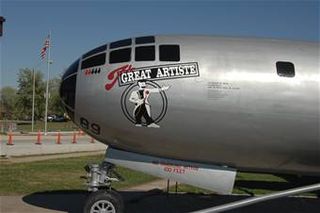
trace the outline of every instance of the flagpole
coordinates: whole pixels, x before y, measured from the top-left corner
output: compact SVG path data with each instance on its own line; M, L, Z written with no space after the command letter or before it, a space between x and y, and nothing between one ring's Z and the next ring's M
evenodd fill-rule
M35 69L33 69L33 88L32 103L32 132L34 132L34 116L35 110L34 112L35 108Z
M47 125L48 109L49 93L49 87L50 71L49 73L50 69L50 57L51 41L51 30L49 33L49 45L48 49L47 64L47 74L46 91L46 96L45 113L45 129L44 134L47 135Z

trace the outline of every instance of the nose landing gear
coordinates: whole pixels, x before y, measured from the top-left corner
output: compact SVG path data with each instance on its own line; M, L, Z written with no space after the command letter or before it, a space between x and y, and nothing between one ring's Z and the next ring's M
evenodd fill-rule
M123 213L124 211L124 205L121 196L116 192L112 190L108 191L104 190L99 190L91 193L87 199L84 208L84 213Z
M117 181L124 180L119 174L114 171L115 165L105 162L104 162L100 164L95 164L87 165L85 168L87 172L87 179L88 191L91 192L86 201L84 207L84 213L124 213L124 206L123 201L120 195L115 191L111 187L112 182Z

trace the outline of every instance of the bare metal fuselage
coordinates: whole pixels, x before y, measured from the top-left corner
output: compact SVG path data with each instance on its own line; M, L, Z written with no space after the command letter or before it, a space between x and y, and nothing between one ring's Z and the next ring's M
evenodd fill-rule
M106 64L99 66L100 72L93 75L86 75L86 70L79 67L77 72L74 117L74 122L80 126L87 132L98 140L119 149L162 157L214 164L227 165L241 170L312 175L320 175L319 103L319 45L315 43L257 39L245 39L196 36L155 36L156 61L135 62L133 54L131 62L108 64L110 48L106 50ZM130 65L134 68L149 67L159 67L174 64L178 65L184 63L196 63L198 67L198 76L182 78L172 78L150 81L156 82L158 86L170 86L166 90L150 96L148 100L152 113L163 113L162 119L157 122L160 128L137 127L128 118L132 114L133 104L127 100L132 93L124 94L130 85L121 87L118 82L110 89L106 91L106 85L114 79L109 73L125 65ZM158 50L161 44L180 44L180 62L167 62L159 61ZM282 77L277 74L276 61L292 62L295 69L295 77ZM95 134L90 126L96 123L100 129L99 134ZM81 119L85 119L85 125L81 124ZM135 43L130 46L134 49ZM130 112L126 117L125 112Z

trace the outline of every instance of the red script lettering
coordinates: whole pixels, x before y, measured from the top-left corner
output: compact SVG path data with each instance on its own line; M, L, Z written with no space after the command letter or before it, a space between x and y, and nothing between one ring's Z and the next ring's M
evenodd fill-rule
M128 65L130 64L126 65L125 65L114 70L108 73L107 76L108 80L112 81L111 82L106 84L105 87L106 90L108 91L112 89L116 82L118 78L122 73L129 72L133 70L132 65Z

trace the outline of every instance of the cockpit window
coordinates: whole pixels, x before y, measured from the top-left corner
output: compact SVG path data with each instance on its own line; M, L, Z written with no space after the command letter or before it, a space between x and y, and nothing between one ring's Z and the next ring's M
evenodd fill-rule
M160 56L160 61L180 61L180 50L179 45L161 45L159 46Z
M131 39L118 40L120 41L112 42L110 45L110 49L118 48L121 47L128 46L132 44L132 39L130 38Z
M141 44L154 43L155 41L155 37L153 36L146 36L142 37L138 37L135 39L135 43L137 44Z
M116 63L129 62L131 59L131 48L125 48L123 49L115 50L110 52L109 61L110 64Z
M288 62L278 61L277 63L276 61L277 74L282 77L294 77L295 75L295 71L294 64L290 62Z
M70 76L75 73L77 73L79 64L79 59L75 61L66 71L62 77L62 79L64 79Z
M135 61L154 61L155 59L155 46L140 46L135 48Z
M77 75L73 75L63 80L60 86L60 96L63 104L70 118L73 120L74 118L75 99L76 89Z
M81 69L91 68L89 67L91 67L104 65L106 62L106 53L101 53L103 54L96 55L87 59L83 61L82 60Z
M89 51L83 55L83 58L86 58L97 53L99 53L105 51L107 49L107 45L104 45L100 46L96 48Z

